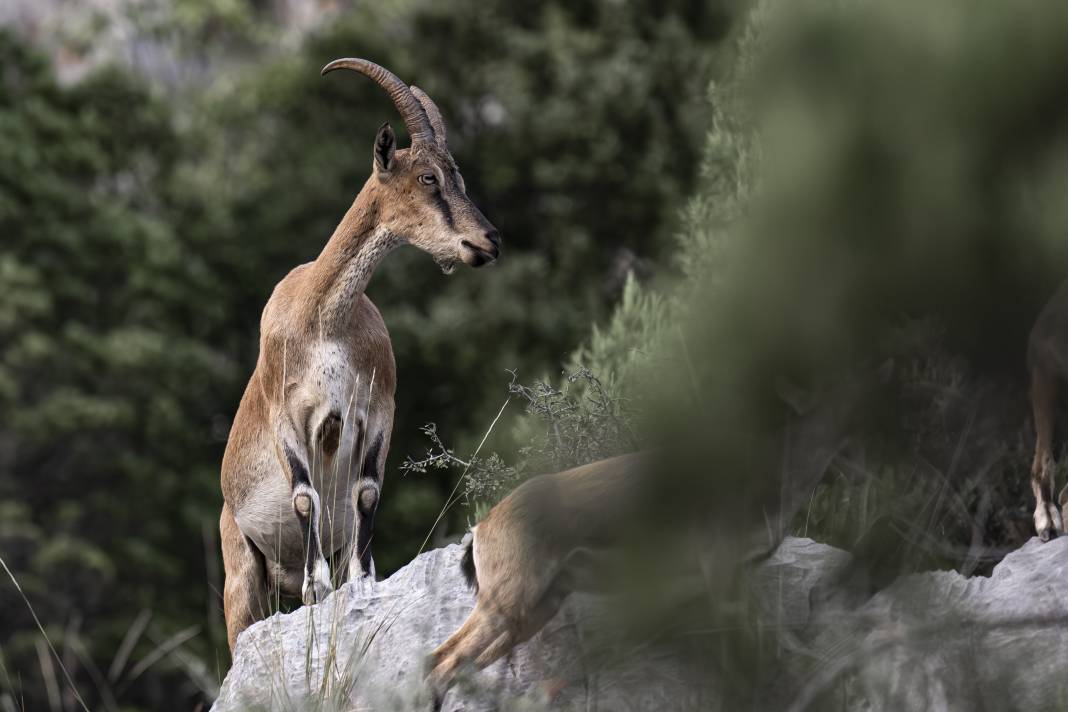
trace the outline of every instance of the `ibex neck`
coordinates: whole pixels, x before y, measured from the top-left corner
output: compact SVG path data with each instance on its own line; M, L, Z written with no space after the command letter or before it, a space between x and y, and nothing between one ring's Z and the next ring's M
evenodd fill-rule
M354 308L357 300L364 292L375 268L384 257L400 244L400 239L377 223L378 211L374 199L366 195L366 191L361 191L313 265L313 283L319 297L316 301L320 313L314 316L328 326L346 323Z

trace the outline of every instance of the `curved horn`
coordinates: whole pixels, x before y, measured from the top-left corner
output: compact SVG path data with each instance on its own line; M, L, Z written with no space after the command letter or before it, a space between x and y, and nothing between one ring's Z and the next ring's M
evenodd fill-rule
M431 98L421 89L414 85L410 87L412 93L420 103L427 115L432 126L436 140L443 147L447 145L446 136L446 128L440 111Z
M402 117L413 145L433 139L433 128L422 105L405 83L390 71L373 62L359 58L341 58L328 63L321 71L322 76L337 69L348 69L361 73L373 80L386 90Z

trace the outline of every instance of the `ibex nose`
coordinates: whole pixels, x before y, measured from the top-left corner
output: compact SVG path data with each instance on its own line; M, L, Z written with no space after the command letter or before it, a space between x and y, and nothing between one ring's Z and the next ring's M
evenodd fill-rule
M492 246L491 250L487 251L490 256L491 260L495 260L499 258L501 251L501 240L499 231L495 229L491 229L484 234L485 238Z
M469 266L478 267L494 262L499 258L501 252L500 245L501 241L499 233L496 229L491 229L484 232L477 245L467 240L461 240L461 243L468 251L463 259Z

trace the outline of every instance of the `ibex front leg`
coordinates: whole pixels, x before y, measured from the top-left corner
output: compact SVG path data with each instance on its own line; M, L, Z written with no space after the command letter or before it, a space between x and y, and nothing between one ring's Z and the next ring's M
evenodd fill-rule
M302 587L302 600L306 606L322 601L332 590L329 567L323 554L320 536L321 504L319 495L311 484L307 468L292 450L286 445L285 453L292 475L292 499L293 507L300 524L305 548L304 577Z
M353 582L366 578L373 582L376 574L371 549L374 527L374 520L381 492L382 475L380 462L384 439L380 432L371 443L364 455L360 470L360 476L351 494L355 515L353 547L349 557L349 581Z

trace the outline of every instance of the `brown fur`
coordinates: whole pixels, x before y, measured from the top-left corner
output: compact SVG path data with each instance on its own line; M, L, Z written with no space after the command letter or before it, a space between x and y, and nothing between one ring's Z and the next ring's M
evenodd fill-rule
M640 476L646 459L640 454L630 454L584 465L577 468L528 480L493 508L474 529L471 543L478 589L475 608L460 628L433 653L429 681L439 703L459 667L471 662L481 670L536 634L556 613L570 591L598 589L602 582L595 565L617 541L641 500Z
M385 124L375 140L373 172L316 260L294 269L276 286L261 316L259 357L235 417L222 463L221 484L224 501L220 524L225 572L224 607L231 650L240 632L264 616L270 586L287 595L303 595L306 602L319 601L332 584L308 573L334 555L339 569L371 575L370 534L383 477L393 419L396 370L389 336L380 314L363 292L375 266L393 247L410 243L429 253L447 272L459 261L476 267L493 261L500 254L498 233L467 197L457 168L443 141L415 143L409 150L395 150L393 131Z

